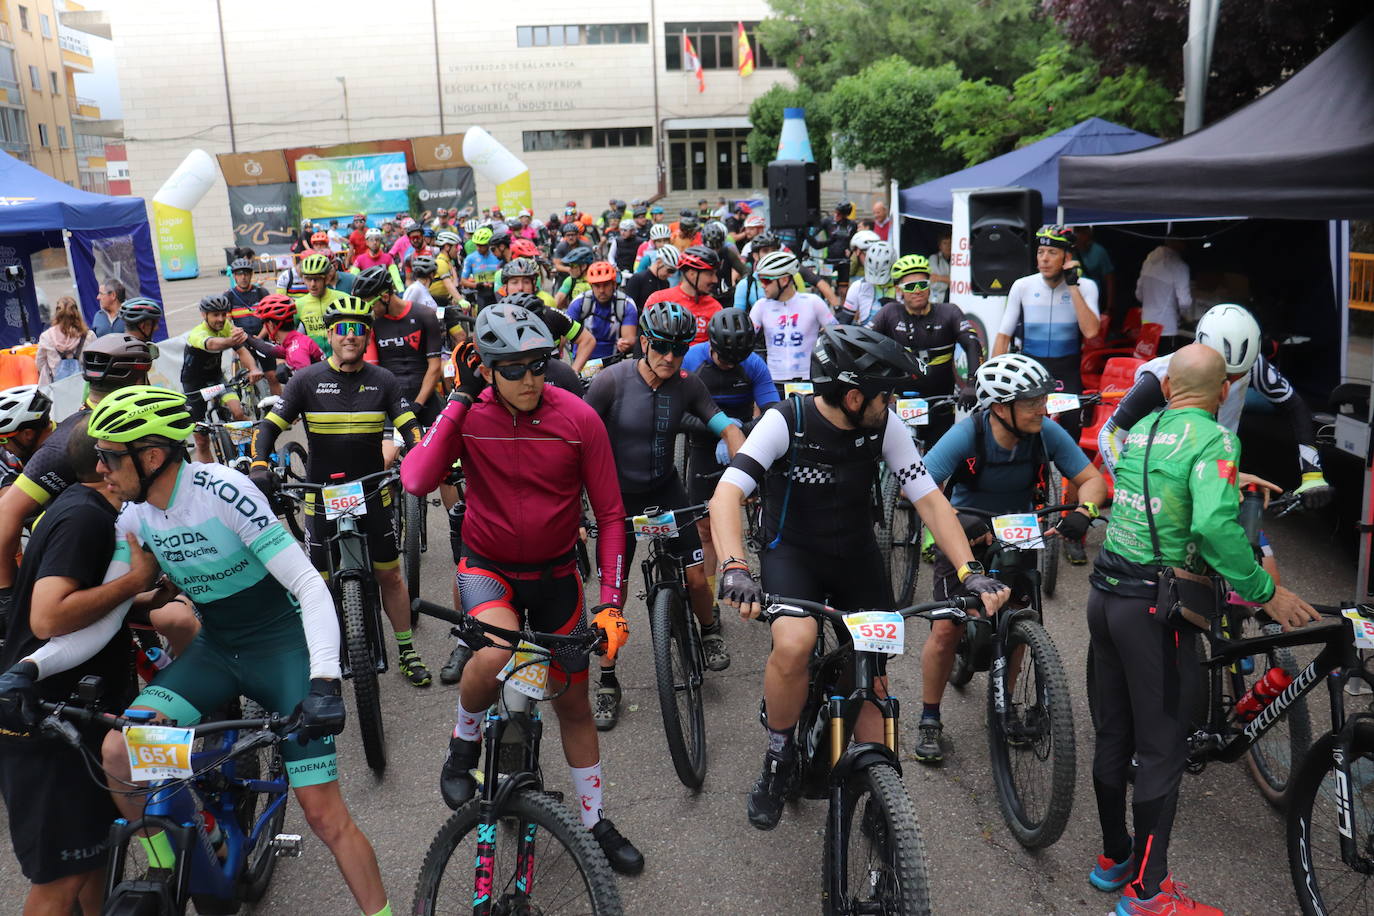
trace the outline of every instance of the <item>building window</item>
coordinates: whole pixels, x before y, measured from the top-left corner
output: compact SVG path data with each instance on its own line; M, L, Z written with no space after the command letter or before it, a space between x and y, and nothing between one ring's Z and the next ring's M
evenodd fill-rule
M652 127L633 127L629 128L617 128L522 131L523 151L530 152L557 150L594 149L625 147L647 147L652 145Z
M20 5L18 8L20 23L20 27L25 31L32 31L29 19L29 12L27 7Z
M63 125L58 125L57 128L59 147L63 149L69 148L68 135L67 128Z
M664 42L666 70L683 70L682 37L684 33L690 38L701 61L703 70L724 69L736 69L738 62L736 58L737 22L667 22L665 26ZM745 30L754 55L756 68L773 68L778 66L762 47L757 34L758 22L745 21Z
M51 92L56 95L60 94L58 73L55 71L49 71Z
M619 24L517 26L517 46L523 48L615 44L642 44L648 41L648 23L627 23Z
M47 14L40 14L40 28L42 36L51 39L53 35L50 18Z
M29 64L29 71L31 87L34 91L41 91L42 89L40 73L38 67Z
M667 136L669 151L669 179L671 191L746 190L752 189L754 175L747 148L748 128L670 131Z
M13 153L21 151L27 156L28 145L27 124L24 110L4 107L0 107L0 146Z
M48 127L45 123L40 122L38 126L40 145L45 148L50 146Z

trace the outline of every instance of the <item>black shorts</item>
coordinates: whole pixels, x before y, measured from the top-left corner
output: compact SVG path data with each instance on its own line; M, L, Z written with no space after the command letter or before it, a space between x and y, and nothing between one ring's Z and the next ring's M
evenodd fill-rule
M583 603L583 585L575 559L560 561L543 570L524 571L507 569L494 562L465 551L457 567L455 578L464 614L477 615L490 608L511 608L518 615L522 627L538 632L580 636L587 632ZM575 683L587 680L588 656L567 647L552 649L557 662L554 673L561 667L570 682Z
M689 442L687 460L687 495L688 503L695 504L710 501L719 480L719 474L723 469L716 458L716 440L710 446L702 447L693 445Z
M399 564L399 539L391 491L385 488L367 500L367 513L360 518L360 523L367 533L369 558L374 569L396 568ZM328 557L325 551L336 528L336 522L325 518L323 510L318 508L313 499L307 499L305 510L307 517L306 545L312 565L323 574L329 571ZM336 562L339 555L336 548L333 552Z
M118 813L105 786L94 781L80 752L54 739L5 739L0 746L0 789L7 811L12 845L23 875L33 884L46 884L66 877L104 869L107 857L106 844L111 825ZM99 760L100 741L88 738L87 746Z
M624 507L627 517L643 514L646 509L655 508L665 511L675 510L694 504L688 497L675 471L671 477L656 489L637 493L622 492ZM694 523L680 527L677 536L669 540L667 546L672 555L682 559L687 567L703 564L704 553L699 533ZM626 571L630 569L637 546L637 542L633 534L627 531L624 561Z

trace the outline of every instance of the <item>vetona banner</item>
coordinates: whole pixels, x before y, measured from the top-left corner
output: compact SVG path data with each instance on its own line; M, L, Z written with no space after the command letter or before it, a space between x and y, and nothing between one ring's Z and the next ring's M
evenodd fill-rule
M297 184L301 198L302 219L349 218L357 213L403 212L408 210L408 178L405 155L401 153L325 159L303 159L297 162Z
M410 177L416 187L421 210L432 214L439 209L458 209L476 203L475 183L472 168L454 167L436 170L416 172Z
M228 191L235 246L250 247L258 253L279 254L289 251L292 229L289 211L290 197L293 187L289 182L246 186L229 186Z

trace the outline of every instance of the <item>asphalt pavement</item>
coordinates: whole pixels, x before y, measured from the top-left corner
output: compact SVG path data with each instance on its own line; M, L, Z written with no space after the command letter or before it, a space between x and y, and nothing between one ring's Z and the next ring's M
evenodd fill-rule
M733 661L727 672L709 673L705 690L709 767L704 787L696 793L679 784L668 757L656 696L641 575L634 569L627 612L632 633L617 668L625 692L621 723L602 737L606 813L647 856L643 875L619 880L628 914L771 914L816 912L819 908L824 801L790 804L775 831L757 832L745 818L745 797L759 770L765 740L757 718L763 666L769 649L767 627L727 616L726 634ZM1087 880L1100 840L1090 774L1093 742L1084 689L1086 569L1063 565L1058 592L1046 605L1046 624L1066 664L1076 727L1078 773L1072 815L1063 837L1049 849L1029 853L1018 846L999 814L989 766L985 727L986 675L977 675L964 691L949 690L944 705L945 734L953 748L942 767L926 768L903 750L904 782L918 815L928 857L936 912L959 914L1106 914L1116 897L1093 890ZM380 780L366 768L356 731L348 730L338 740L343 791L354 816L375 847L394 912L407 911L427 845L449 814L438 794L437 777L453 722L457 687L411 688L394 669L382 679L390 764ZM1216 765L1184 781L1170 854L1174 872L1198 898L1231 914L1296 913L1280 816L1258 795L1244 764ZM1354 564L1348 545L1336 542L1324 517L1296 515L1268 526L1286 584L1311 601L1334 603L1353 594ZM302 858L281 860L266 898L249 912L297 916L357 912L325 846L313 837L293 804L284 829L306 835ZM904 700L903 741L912 743L920 699L919 652L928 627L917 620L908 626L906 654L889 663L892 692ZM429 512L429 550L423 561L423 598L451 603L452 566L443 511L435 507ZM427 618L417 631L417 647L436 674L452 646L447 626ZM551 789L568 790L568 771L561 765L555 718L548 709L544 769ZM0 886L9 887L4 911L18 912L23 881L11 854L0 854ZM1326 722L1322 691L1312 693L1314 723ZM929 596L930 566L922 565L917 595ZM1089 536L1090 557L1102 540L1101 527Z

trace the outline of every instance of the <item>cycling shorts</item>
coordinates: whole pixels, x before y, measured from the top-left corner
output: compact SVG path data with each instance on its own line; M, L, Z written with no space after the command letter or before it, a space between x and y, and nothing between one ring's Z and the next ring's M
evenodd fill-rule
M303 633L298 645L283 647L279 644L252 651L222 649L202 632L178 658L159 672L155 680L140 693L132 705L151 708L182 726L195 725L205 714L219 710L240 696L253 700L270 713L290 715L309 692L310 660ZM294 738L280 744L290 785L296 788L330 782L338 778L333 735L311 740L303 746Z
M456 580L464 613L480 617L484 611L494 608L509 608L516 612L523 628L539 632L578 636L587 632L583 603L583 586L575 559L559 559L543 570L514 570L465 551L457 567ZM556 663L550 671L561 680L563 671L571 683L585 682L588 675L588 657L575 649L561 647L553 650Z
M358 520L366 533L370 560L373 569L389 569L399 566L399 536L390 488L384 488L367 500L367 512ZM329 538L333 536L337 528L336 521L326 519L322 510L318 510L313 499L307 499L304 510L307 517L306 545L312 565L327 578L330 567L327 551L330 547ZM332 551L334 561L338 561L338 550L336 545Z
M198 391L203 388L224 382L222 378L194 388L186 388L186 401L187 409L193 422L200 423L204 422L206 416L207 404ZM231 390L226 390L221 397L221 401L225 403L231 401L238 402L239 398L237 393Z
M687 461L687 500L690 505L710 501L719 480L719 473L725 468L716 460L716 446L714 442L708 447L688 446Z
M667 481L652 490L635 493L622 492L624 508L627 517L643 514L647 508L668 511L685 507L695 502L689 499L675 470ZM672 555L682 559L688 567L702 564L705 560L700 536L694 523L680 527L677 536L669 540L667 546ZM636 539L632 533L627 533L624 562L627 572L631 567L637 544Z

